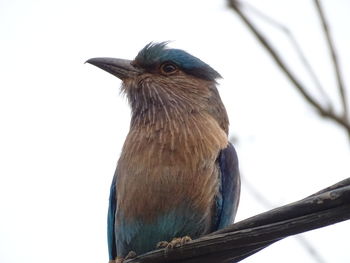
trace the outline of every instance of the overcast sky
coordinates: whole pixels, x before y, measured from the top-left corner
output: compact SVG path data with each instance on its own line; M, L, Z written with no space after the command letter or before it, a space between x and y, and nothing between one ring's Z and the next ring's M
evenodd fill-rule
M120 80L84 62L91 57L106 56L133 59L142 47L151 41L172 40L170 46L183 49L195 55L212 66L224 77L220 82L219 90L228 111L231 123L230 134L238 139L237 149L244 179L257 188L274 207L300 199L349 176L350 172L350 145L344 132L331 122L320 119L300 97L232 11L228 10L224 1L194 0L100 1L0 0L0 7L0 203L0 263L81 262L107 262L106 217L109 188L122 145L129 128L130 112L126 99L120 95ZM326 47L312 1L253 0L249 2L292 29L332 99L339 105L335 82ZM343 223L314 231L304 235L327 262L348 263L350 259L348 251L350 230L350 222ZM346 83L350 86L350 39L349 22L350 2L346 0L323 1L339 53ZM294 238L288 238L243 261L252 263L271 262L315 262ZM312 85L285 36L270 25L260 21L302 81ZM244 183L237 221L269 209L255 200Z

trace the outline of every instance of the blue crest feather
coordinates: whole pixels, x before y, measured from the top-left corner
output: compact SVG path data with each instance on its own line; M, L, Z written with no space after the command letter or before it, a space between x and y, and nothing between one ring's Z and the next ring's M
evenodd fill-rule
M213 81L218 78L221 78L221 75L207 64L196 57L195 57L183 50L167 48L167 42L155 43L151 42L144 47L138 54L135 59L135 62L140 66L146 69L153 69L163 63L167 61L171 62L177 65L180 69L188 74L204 79L208 80Z

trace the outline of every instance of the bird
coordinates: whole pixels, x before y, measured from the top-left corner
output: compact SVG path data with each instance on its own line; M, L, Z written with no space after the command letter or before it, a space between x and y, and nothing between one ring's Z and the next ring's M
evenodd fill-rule
M109 263L120 263L125 260L155 249L165 247L169 249L180 246L192 240L232 224L236 215L240 196L240 179L237 152L228 139L229 122L227 113L217 88L217 80L222 77L217 71L198 58L181 49L170 48L168 42L150 42L131 60L104 57L90 58L87 62L117 77L122 81L121 90L126 96L131 108L131 116L130 127L120 155L110 189L107 227Z

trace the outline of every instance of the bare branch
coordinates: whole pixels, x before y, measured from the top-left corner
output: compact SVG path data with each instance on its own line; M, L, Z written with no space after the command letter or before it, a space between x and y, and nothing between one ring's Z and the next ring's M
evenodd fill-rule
M300 60L308 73L314 84L319 91L326 103L328 108L334 108L330 100L319 79L313 69L311 65L304 54L301 47L291 31L291 30L281 23L270 17L259 10L253 6L246 2L244 2L243 8L250 11L249 12L254 14L261 19L279 30L285 34L288 38L290 42L297 54Z
M294 237L310 255L315 261L316 262L320 263L324 263L326 262L310 242L301 235L298 235ZM244 176L243 177L241 173L242 182L244 183L245 187L254 197L257 201L265 207L269 209L274 206L260 193L260 192L257 188L253 186L250 182L246 180Z
M348 107L345 89L344 84L342 77L341 72L339 65L338 57L336 53L335 47L331 36L330 33L328 24L324 14L323 9L319 0L314 0L315 5L319 15L327 42L333 63L333 65L336 75L337 82L343 108L343 113L345 120L345 121L349 121L348 114Z
M298 239L298 243L299 241L303 247L312 257L316 262L321 263L326 263L326 262L322 256L320 254L311 244L304 236L300 235L295 237L299 238Z
M239 222L221 230L193 241L180 247L169 250L156 250L137 257L134 259L125 261L125 263L144 263L148 262L157 263L190 263L201 262L206 263L231 261L229 262L237 262L286 237L332 224L350 219L350 178L347 179L302 200L274 209Z
M327 118L337 123L345 129L348 135L349 140L350 138L350 123L346 119L341 116L337 115L332 109L326 109L314 98L309 93L306 88L297 78L292 72L277 51L266 38L257 28L251 21L241 10L241 3L236 0L229 0L229 6L233 9L246 25L262 45L271 56L282 72L284 72L287 77L300 93L305 100L323 117Z

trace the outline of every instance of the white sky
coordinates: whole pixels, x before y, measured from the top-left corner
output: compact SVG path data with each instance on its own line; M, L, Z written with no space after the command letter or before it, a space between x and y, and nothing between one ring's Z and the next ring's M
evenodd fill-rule
M119 79L83 62L92 57L106 56L132 59L143 46L151 41L173 40L171 46L187 50L211 65L224 76L219 88L231 121L230 134L239 138L238 150L243 176L276 206L297 200L350 176L350 145L343 131L329 121L320 120L311 108L307 106L236 16L225 5L225 1L193 0L164 1L158 0L96 1L0 0L0 7L0 185L0 263L23 262L107 262L106 216L109 188L119 154L129 126L130 112L125 98L119 95ZM280 21L284 21L295 33L332 98L338 100L328 54L311 1L251 0L253 4ZM327 262L348 263L350 259L348 251L350 223L344 222L336 225L304 234ZM350 2L346 0L324 1L340 55L344 74L350 70L350 41L349 20ZM293 237L273 245L242 262L314 262ZM286 57L305 82L310 83L283 35L268 25L264 24ZM238 221L267 209L257 203L243 184ZM350 83L349 77L345 75L348 87Z

